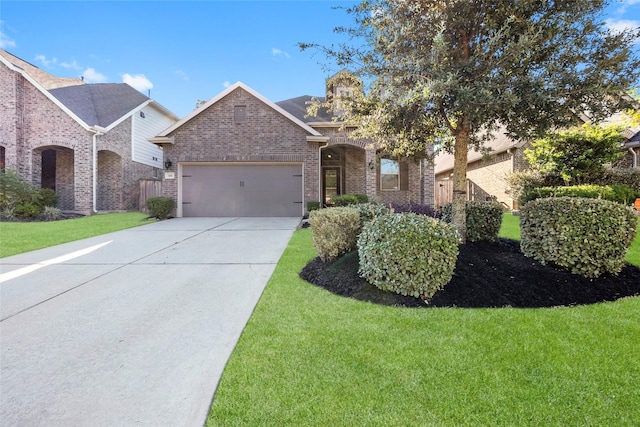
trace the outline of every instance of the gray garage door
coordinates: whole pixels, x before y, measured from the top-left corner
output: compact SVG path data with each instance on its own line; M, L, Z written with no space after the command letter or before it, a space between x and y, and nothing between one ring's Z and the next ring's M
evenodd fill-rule
M268 216L293 217L302 216L302 164L241 164L225 165L217 164L215 165L184 165L182 169L182 198L183 216L188 217L219 216Z

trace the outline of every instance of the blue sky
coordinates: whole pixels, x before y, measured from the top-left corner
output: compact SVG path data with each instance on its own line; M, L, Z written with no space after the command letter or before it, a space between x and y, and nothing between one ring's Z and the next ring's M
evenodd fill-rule
M297 42L314 42L326 45L346 40L332 31L337 26L349 26L353 20L344 10L334 10L334 6L349 6L358 2L342 0L291 1L24 1L0 0L0 47L54 75L66 77L84 76L86 82L126 82L147 94L180 117L185 116L195 107L197 100L207 100L237 81L241 81L271 100L278 101L302 95L324 95L324 79L332 72L323 68L326 58L310 51L300 52ZM608 24L612 27L640 26L640 0L619 0L606 11Z

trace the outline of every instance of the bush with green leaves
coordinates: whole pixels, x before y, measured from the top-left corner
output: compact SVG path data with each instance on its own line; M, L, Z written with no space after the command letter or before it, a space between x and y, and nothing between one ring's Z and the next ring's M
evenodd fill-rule
M172 198L161 196L151 197L146 200L146 206L149 212L150 216L160 219L167 219L175 207L175 202Z
M56 192L52 189L44 188L39 190L40 197L42 206L46 208L47 207L57 207L58 200Z
M626 185L594 185L588 184L586 185L555 187L543 187L532 189L523 194L522 199L525 203L539 198L552 197L581 197L607 200L626 205L632 204L636 197L640 197L640 189L636 190Z
M348 207L333 207L312 211L309 215L309 222L311 226L312 240L319 257L325 262L331 262L341 255L356 249L357 238L361 228L360 218L360 214L358 210Z
M60 210L56 207L52 206L45 206L43 211L40 217L43 221L56 221L61 219L62 218L62 214Z
M13 170L5 169L0 175L0 211L12 212L12 219L19 218L35 218L39 217L47 206L55 207L57 204L57 196L54 190L48 189L37 189L31 184L25 180ZM7 218L8 214L2 216Z
M640 191L640 168L605 168L601 176L595 177L596 181L591 180L591 183L603 185L626 185L637 191Z
M366 203L361 203L349 206L350 208L358 211L360 216L361 226L367 222L372 220L379 216L384 215L389 215L390 211L388 207L381 203L375 202L370 202Z
M364 225L357 242L360 263L359 272L368 282L383 290L424 299L429 299L440 289L451 280L458 254L458 236L453 226L444 222L427 216L410 213L400 213L392 215L382 215Z
M614 125L604 126L585 124L581 126L552 133L546 137L533 141L531 148L525 149L525 157L533 168L542 172L553 172L559 174L564 180L566 185L586 183L590 176L594 176L604 172L604 164L612 162L620 158L624 155L621 149L625 138L622 134L622 128Z
M472 242L479 241L497 241L500 228L502 221L502 216L504 209L500 203L493 201L487 201L483 202L475 201L467 201L465 206L466 216L466 236L467 240ZM441 210L442 214L441 218L444 222L453 223L453 213L452 204L444 205Z
M307 211L310 212L314 210L318 210L320 207L320 202L316 201L310 201L308 202L307 203Z
M344 206L354 205L362 203L368 203L368 197L363 194L344 194L342 195L334 196L333 199L334 204L339 207Z
M551 264L567 269L573 273L592 278L608 273L617 274L625 264L625 255L635 236L638 219L637 215L629 208L615 202L599 199L562 197L563 198L541 198L527 203L520 212L521 220L521 248L524 255L545 264Z

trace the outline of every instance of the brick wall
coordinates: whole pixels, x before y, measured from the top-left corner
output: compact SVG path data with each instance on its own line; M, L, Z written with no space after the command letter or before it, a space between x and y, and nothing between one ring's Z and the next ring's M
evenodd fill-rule
M240 87L179 128L171 135L175 137L175 144L164 146L164 157L172 160L171 171L177 171L178 163L193 162L292 162L303 163L305 202L318 200L318 152L319 144L306 142L307 132L241 88ZM163 189L164 194L177 200L177 180L164 180ZM246 121L242 123L234 123L234 106L246 106Z
M38 188L41 183L41 159L42 151L53 148L56 152L56 189L60 208L87 214L92 212L93 196L93 133L85 129L21 75L2 64L0 68L0 146L5 148L5 167L16 170L24 178ZM106 159L104 164L99 165L98 208L108 210L132 210L138 208L139 190L139 180L153 178L157 173L153 167L131 161L131 117L106 134L97 137L97 152L111 153L98 158ZM119 188L111 179L119 176ZM119 166L112 154L120 157Z

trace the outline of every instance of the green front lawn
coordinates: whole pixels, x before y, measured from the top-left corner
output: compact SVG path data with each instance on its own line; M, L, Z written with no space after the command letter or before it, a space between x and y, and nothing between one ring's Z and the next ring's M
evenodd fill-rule
M554 309L412 309L379 306L337 296L301 280L297 273L315 254L311 242L310 230L297 230L280 261L223 374L207 423L211 426L344 426L359 425L382 426L419 426L502 425L506 426L635 425L640 417L640 340L640 297L596 305ZM506 217L501 236L514 237L516 218ZM634 242L634 248L640 246L640 238Z
M47 222L0 222L0 258L77 240L137 226L148 223L145 219L148 215L138 212L93 215L75 219Z

